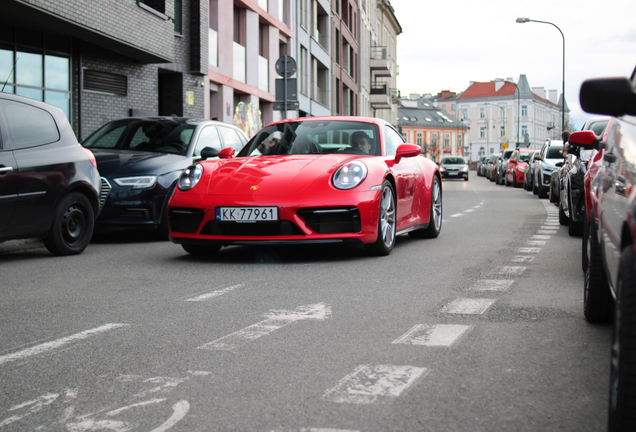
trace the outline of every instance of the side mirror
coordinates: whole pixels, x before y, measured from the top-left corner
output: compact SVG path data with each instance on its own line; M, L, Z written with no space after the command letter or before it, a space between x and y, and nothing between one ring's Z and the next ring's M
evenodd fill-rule
M584 81L581 87L580 94L580 101L582 109L587 112L592 113L603 114L618 117L625 115L636 115L636 94L629 79L627 78L605 78L601 79L593 79Z
M421 149L418 145L412 144L402 144L398 146L395 157L395 163L399 163L402 158L414 157L420 155Z
M219 158L224 159L233 157L235 153L235 148L233 147L227 147L223 149L218 153Z
M569 139L569 144L572 145L590 149L599 149L600 140L593 131L589 130L572 133Z
M543 160L542 159L541 155L539 154L540 155L535 155L534 158L534 160L539 161Z
M210 147L205 147L200 151L201 160L205 160L213 157L217 157L219 155L219 151L217 149Z

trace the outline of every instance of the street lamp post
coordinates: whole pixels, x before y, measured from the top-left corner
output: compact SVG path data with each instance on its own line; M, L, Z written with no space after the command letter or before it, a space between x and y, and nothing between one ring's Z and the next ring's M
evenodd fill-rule
M562 37L563 43L563 54L562 56L563 60L563 64L562 71L563 69L562 82L562 104L561 108L562 114L562 133L565 129L565 68L565 41L564 34L558 26L553 23L549 22L536 20L532 20L528 18L517 18L515 22L520 23L534 22L548 24L554 26L560 33Z
M495 106L499 107L501 110L500 116L503 120L504 125L506 124L506 120L505 111L506 108L507 107L496 104L485 102L484 105L488 105ZM490 128L489 124L487 127L487 130L491 129ZM501 114L501 113L503 113L503 117ZM497 142L495 139L495 143Z

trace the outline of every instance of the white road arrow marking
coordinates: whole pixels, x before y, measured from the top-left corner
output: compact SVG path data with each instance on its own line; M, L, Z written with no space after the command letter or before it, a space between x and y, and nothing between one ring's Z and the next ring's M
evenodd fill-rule
M221 338L198 347L198 349L217 350L223 350L230 351L246 343L271 333L274 331L300 320L317 320L321 321L327 319L331 314L331 308L322 303L312 305L302 306L293 311L270 311L267 315L267 319L225 336Z

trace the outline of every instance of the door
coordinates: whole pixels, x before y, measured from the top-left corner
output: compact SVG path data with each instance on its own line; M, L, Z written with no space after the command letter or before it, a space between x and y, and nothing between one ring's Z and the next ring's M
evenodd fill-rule
M0 149L0 236L5 229L14 212L17 199L18 185L18 168L12 151Z
M417 185L417 180L420 174L419 166L415 158L402 158L399 163L395 164L392 169L396 182L396 195L397 205L396 207L398 230L406 228L408 223L417 216L420 204L419 199L415 200ZM385 126L384 133L387 156L394 156L398 146L404 143L401 135L389 126Z

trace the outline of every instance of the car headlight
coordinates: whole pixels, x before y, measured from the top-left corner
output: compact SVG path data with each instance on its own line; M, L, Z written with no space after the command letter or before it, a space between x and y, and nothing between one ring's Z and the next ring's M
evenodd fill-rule
M364 181L367 175L367 167L361 161L352 161L343 165L334 172L332 179L333 184L337 189L348 190L354 188Z
M442 166L440 166L440 172L445 172L446 170L446 168Z
M469 167L467 166L465 166L461 168L460 171L463 172L467 172L469 171Z
M198 183L202 176L203 172L203 166L199 164L194 165L190 166L184 170L179 178L178 183L178 188L182 191L186 191L194 187Z
M522 166L518 167L518 169L520 172L524 172L526 171L526 167L525 166Z
M122 187L132 187L132 189L146 189L150 188L154 186L157 180L157 176L137 176L135 177L131 177L119 178L113 179L116 184Z

